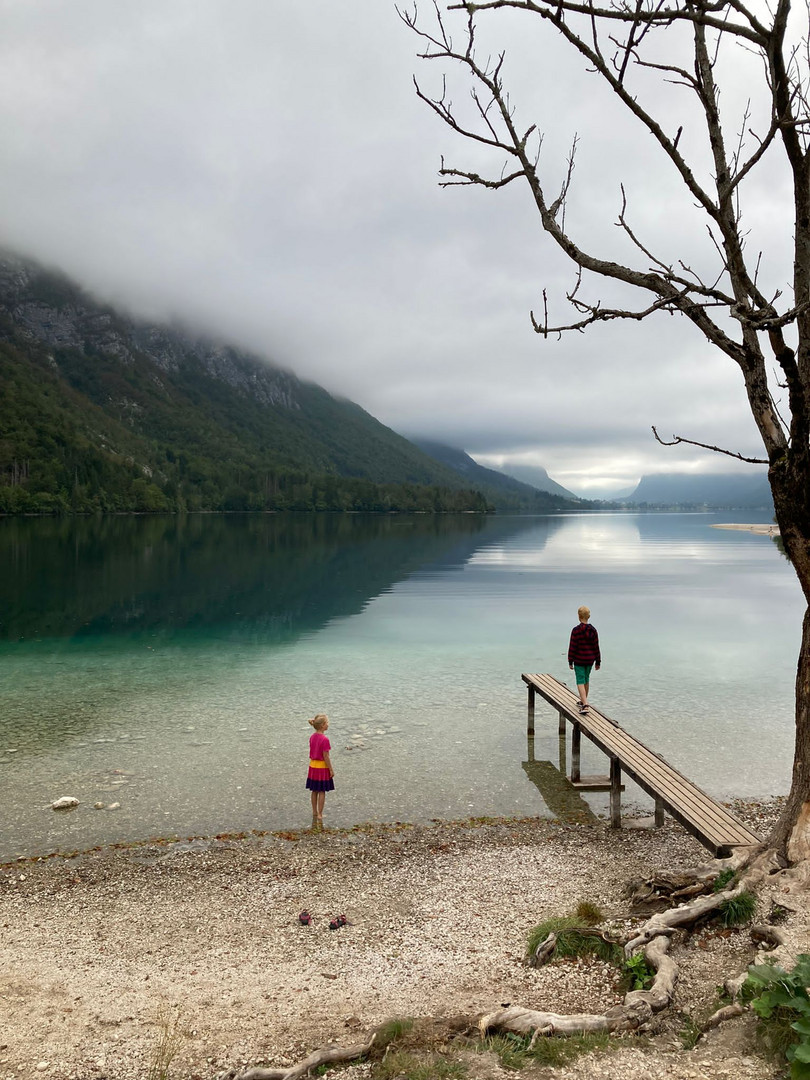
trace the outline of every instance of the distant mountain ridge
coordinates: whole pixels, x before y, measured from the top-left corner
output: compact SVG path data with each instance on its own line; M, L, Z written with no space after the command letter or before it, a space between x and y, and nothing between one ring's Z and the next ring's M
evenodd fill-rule
M412 436L409 440L434 459L451 468L476 486L488 491L501 491L501 503L508 495L528 504L525 508L533 508L541 511L552 508L588 504L547 477L548 486L543 488L510 475L481 465L464 451L439 442Z
M539 466L513 465L511 464L503 467L500 471L509 476L540 490L569 499L579 499L575 494L549 477L547 471Z
M752 470L751 475L735 473L729 474L706 474L702 475L671 473L643 476L633 493L620 501L627 504L674 507L743 508L773 510L773 501L766 473L761 469Z

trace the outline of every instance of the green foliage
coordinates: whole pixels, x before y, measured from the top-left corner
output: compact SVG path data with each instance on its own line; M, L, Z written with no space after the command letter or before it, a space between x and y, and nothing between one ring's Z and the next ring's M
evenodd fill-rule
M800 954L791 973L774 964L751 965L741 991L741 1000L750 1002L751 1007L760 1019L760 1039L764 1049L790 1062L790 1075L793 1080L810 1080L810 996L807 991L810 986L810 954Z
M656 972L650 965L642 952L637 952L622 961L622 971L629 990L647 990L653 983Z
M755 894L745 891L725 901L718 910L719 915L725 927L745 925L752 919L756 909L757 900Z
M590 955L609 962L618 963L623 956L623 951L618 943L606 940L603 935L588 926L582 926L582 920L576 916L561 916L548 919L531 930L527 939L527 955L532 956L540 944L552 933L556 934L557 938L553 954L554 958Z
M530 1064L559 1068L584 1054L611 1049L618 1043L606 1032L562 1036L538 1037L530 1050L531 1039L513 1034L492 1036L482 1044L482 1049L489 1049L497 1055L503 1068L516 1071Z
M575 911L575 915L582 923L593 926L600 924L604 921L604 915L602 911L598 906L587 900L583 900L578 903Z
M716 893L720 892L726 889L728 885L732 882L735 877L736 872L731 869L726 869L721 872L713 883L712 891Z

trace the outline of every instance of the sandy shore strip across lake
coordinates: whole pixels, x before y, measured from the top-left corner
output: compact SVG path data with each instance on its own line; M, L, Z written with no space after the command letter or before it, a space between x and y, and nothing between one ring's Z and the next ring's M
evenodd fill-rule
M781 535L778 525L761 523L757 524L731 523L719 523L711 525L712 528L733 530L748 531L753 533L771 536Z
M663 828L570 825L540 819L496 820L414 826L396 825L141 844L46 859L21 860L0 866L0 1080L38 1076L62 1080L144 1080L167 1022L180 1032L178 1056L168 1075L179 1080L211 1080L228 1067L251 1064L290 1065L326 1042L356 1043L386 1018L472 1016L507 1002L562 1012L602 1011L621 1000L618 971L608 963L573 961L532 970L523 963L528 930L547 917L570 913L582 899L597 904L615 929L629 928L625 883L659 869L698 865L708 857L699 844L669 818ZM746 931L719 933L715 925L679 946L681 973L674 1002L646 1043L640 1041L566 1065L555 1077L674 1079L701 1077L771 1080L778 1070L753 1050L750 1017L723 1026L686 1053L680 1040L685 1014L699 1018L714 1007L715 988L724 976L744 970L754 954ZM807 916L788 881L779 885L791 906L796 952L806 951ZM488 1080L509 1076L491 1055L470 1053L466 1076ZM765 835L779 801L737 807L752 828ZM341 1076L368 1077L370 1065L355 1065ZM333 932L329 921L341 913L349 921ZM309 926L298 921L303 908L313 915Z

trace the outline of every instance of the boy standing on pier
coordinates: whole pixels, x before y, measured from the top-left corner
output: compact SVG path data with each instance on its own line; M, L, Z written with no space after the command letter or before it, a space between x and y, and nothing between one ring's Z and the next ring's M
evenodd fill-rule
M589 624L590 612L588 606L579 606L578 611L579 623L571 631L568 653L569 668L575 671L576 684L580 700L580 713L585 713L588 708L588 695L590 674L593 666L599 671L601 664L601 657L598 633L595 627Z

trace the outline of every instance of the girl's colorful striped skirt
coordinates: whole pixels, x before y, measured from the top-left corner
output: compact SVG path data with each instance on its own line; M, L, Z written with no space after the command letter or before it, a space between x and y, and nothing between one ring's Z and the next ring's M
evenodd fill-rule
M306 788L313 791L333 791L335 786L329 770L326 766L324 760L316 760L310 759L310 764L306 784Z

